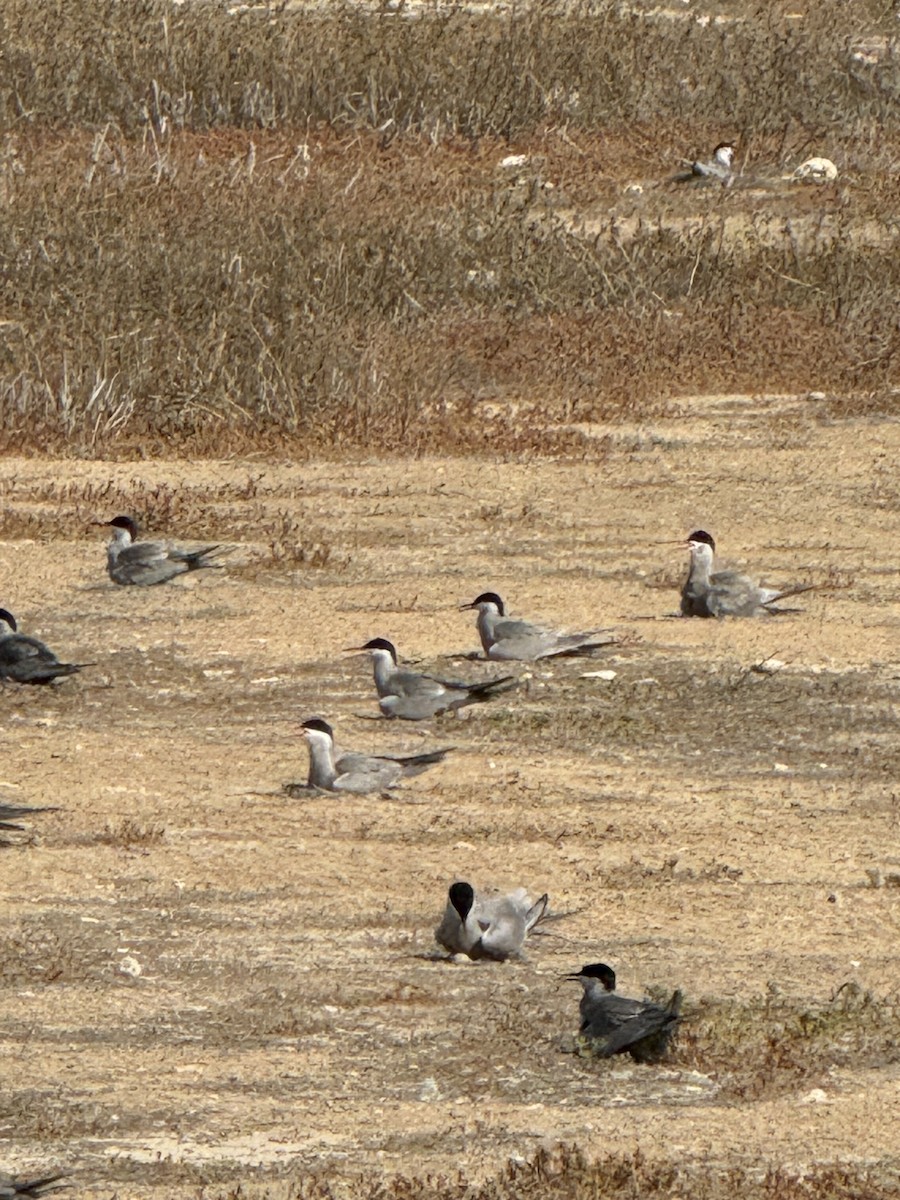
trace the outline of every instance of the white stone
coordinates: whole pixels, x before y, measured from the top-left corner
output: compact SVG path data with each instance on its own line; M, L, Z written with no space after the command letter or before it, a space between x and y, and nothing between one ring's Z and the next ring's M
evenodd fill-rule
M838 169L832 161L823 157L814 157L805 161L796 168L792 177L796 180L817 183L834 182L838 176Z

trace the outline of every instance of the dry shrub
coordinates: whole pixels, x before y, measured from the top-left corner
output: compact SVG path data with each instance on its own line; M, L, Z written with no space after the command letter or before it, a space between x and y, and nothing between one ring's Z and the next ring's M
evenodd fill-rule
M161 844L165 839L165 826L154 822L148 824L130 817L113 822L108 820L102 829L96 833L88 836L85 840L88 844L108 845L130 850L140 849Z
M6 265L1 413L9 446L21 449L73 448L84 453L223 452L248 446L303 454L358 446L412 452L603 454L569 423L660 415L673 395L699 388L818 388L886 395L898 350L898 329L883 320L888 298L900 288L900 265L891 247L891 188L830 200L828 234L799 236L788 218L761 227L746 208L735 233L719 209L733 198L707 196L702 220L664 219L665 193L625 236L615 218L586 233L542 186L526 195L494 168L502 148L396 141L384 149L378 137L248 135L184 136L143 148L111 126L98 138L37 139L22 151L0 247ZM164 518L166 497L148 498ZM118 508L137 507L116 493Z
M851 38L871 33L893 32L888 5L854 4L854 27L848 30L846 3L827 0L809 8L803 20L787 18L787 5L740 5L739 19L716 22L664 19L609 0L535 0L504 11L473 12L466 6L420 6L413 15L359 5L227 7L201 0L182 5L146 0L123 5L111 0L66 4L58 0L10 0L4 6L5 82L0 94L0 121L97 124L109 121L159 136L171 128L200 129L224 125L258 129L315 122L380 130L385 140L411 129L435 137L518 137L546 121L581 128L674 117L717 121L725 112L736 127L776 131L793 122L861 127L896 120L900 73L893 51L868 64L851 57Z
M262 1200L498 1200L650 1200L689 1195L695 1200L796 1200L893 1200L898 1186L898 1169L861 1163L822 1164L793 1172L762 1163L756 1166L726 1168L707 1163L671 1162L650 1158L639 1150L631 1154L611 1154L592 1160L575 1146L560 1145L541 1150L524 1160L516 1159L497 1175L482 1181L469 1180L461 1171L451 1176L356 1175L336 1180L333 1166L307 1172L276 1170L256 1172L256 1181L242 1180L240 1185L202 1191L207 1200L236 1200L242 1196ZM156 1164L141 1168L158 1182L195 1177L202 1173L181 1164ZM205 1180L221 1179L221 1172L212 1168L202 1171Z
M880 1067L900 1059L900 998L896 994L880 999L853 984L844 984L827 1004L807 1007L779 995L773 987L764 1000L750 1004L707 1002L687 1013L678 1033L677 1062L690 1065L715 1078L724 1097L751 1101L774 1094L797 1091L802 1086L820 1081L834 1065Z
M678 394L693 390L824 390L860 398L864 414L889 408L900 334L885 317L900 282L894 246L899 68L887 12L874 3L856 5L850 31L843 2L826 0L795 21L779 6L739 6L721 23L655 16L602 0L574 5L542 0L493 13L424 5L412 15L358 6L226 8L214 3L9 1L3 8L4 76L0 86L1 295L0 412L9 448L127 455L344 452L347 448L470 453L602 455L606 449L565 426L575 421L652 419ZM621 197L626 172L661 179L683 153L698 153L723 135L723 114L744 155L782 167L823 149L839 160L847 184L764 199L718 188L699 195L650 185L640 201ZM514 136L531 156L520 176L496 169ZM875 62L853 58L854 37L882 36Z

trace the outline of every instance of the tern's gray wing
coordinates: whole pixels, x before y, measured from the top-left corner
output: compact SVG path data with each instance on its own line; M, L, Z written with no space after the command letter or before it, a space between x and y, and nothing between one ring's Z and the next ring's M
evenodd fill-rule
M42 642L37 639L19 633L0 638L0 679L10 679L22 683L46 684L52 682L56 677L73 674L81 670L79 665L61 663L53 652Z
M380 706L384 715L414 720L423 719L470 704L487 700L496 693L514 685L516 680L510 676L475 684L439 680L433 677L404 671L396 671L390 677L380 697Z
M489 658L500 661L506 660L533 661L550 657L572 655L584 653L615 640L611 638L596 640L599 634L607 632L599 629L568 634L524 621L507 619L496 622L493 627L494 641L487 653Z
M14 1198L37 1198L60 1190L68 1186L59 1182L66 1177L61 1174L45 1176L28 1180L16 1180L5 1173L0 1173L0 1200L14 1200Z
M403 770L400 764L390 759L354 753L343 753L335 761L336 777L331 786L335 790L364 794L385 790L390 787L402 777Z
M16 823L21 818L44 812L58 811L57 807L35 807L0 803L0 829L22 831L24 827Z
M454 747L448 747L416 755L402 756L387 756L392 761L398 763L401 767L404 778L419 775L433 765L442 762Z
M167 545L162 542L144 542L127 546L114 555L109 555L109 573L114 582L127 585L146 586L162 583L187 572L190 568L184 560L170 558Z
M473 949L473 957L482 957L500 961L520 954L527 934L526 916L530 903L523 888L507 896L476 897L475 918L481 932L480 940Z
M422 719L433 716L452 706L454 694L445 684L429 676L405 671L396 671L390 677L385 688L381 690L380 707L385 715L408 719Z
M493 641L487 653L489 658L500 661L532 661L553 653L558 635L537 625L518 620L506 619L495 622L493 626Z
M495 897L480 896L476 898L475 919L481 930L481 939L472 952L472 957L483 957L498 961L521 956L527 936L548 912L548 896L544 894L533 904L524 888L520 888L512 893Z
M454 689L454 685L446 683L431 676L409 671L396 671L390 677L389 686L392 693L410 698L419 698L424 701L441 699Z
M676 991L667 1007L646 1002L631 1019L624 1021L606 1037L604 1045L598 1049L599 1056L606 1058L626 1051L638 1062L653 1062L662 1057L678 1022L682 997L680 991Z
M628 998L611 992L593 990L585 993L580 1006L582 1019L581 1032L592 1038L603 1037L618 1029L624 1024L632 1020L644 1010L648 1002Z
M140 542L118 549L112 547L108 556L109 573L114 582L127 585L148 586L165 582L190 571L207 568L218 568L218 564L207 560L213 555L225 553L217 543L189 551L167 542Z
M777 601L811 590L816 586L812 584L792 586L781 589L763 588L748 579L743 589L736 583L729 587L721 588L714 582L707 594L705 600L709 613L703 615L746 617L780 614L801 611L796 609L787 609L775 607Z

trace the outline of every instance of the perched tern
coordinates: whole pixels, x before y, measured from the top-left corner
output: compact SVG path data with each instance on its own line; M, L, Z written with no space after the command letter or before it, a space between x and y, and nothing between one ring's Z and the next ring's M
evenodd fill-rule
M302 728L308 744L310 761L307 788L319 790L363 794L387 790L401 779L416 776L444 759L452 747L416 755L402 756L385 755L379 756L348 752L336 752L332 727L321 718L311 718L303 723Z
M221 569L219 564L208 560L211 555L219 556L228 552L217 544L206 546L190 551L178 547L169 541L135 542L138 531L136 522L129 516L120 515L107 522L95 522L95 524L112 527L112 538L107 547L107 568L111 579L118 585L147 586L164 583L178 576L200 569Z
M586 965L577 972L564 977L580 982L584 990L580 1003L581 1026L580 1033L592 1042L597 1056L606 1058L625 1051L638 1062L653 1062L662 1057L680 1017L682 993L676 990L667 1006L663 1006L648 1000L629 999L615 994L616 976L612 968L603 963Z
M66 1177L62 1174L50 1175L28 1180L17 1180L4 1172L0 1172L0 1200L15 1200L15 1198L32 1198L32 1200L54 1193L70 1185L59 1182Z
M400 668L396 651L392 643L382 638L375 638L360 647L348 648L354 651L368 651L373 661L375 683L379 698L379 705L384 716L412 720L421 720L475 703L487 701L494 696L515 686L518 681L513 675L477 683L446 681Z
M609 631L597 629L573 634L564 633L526 622L508 618L505 613L504 602L496 592L481 593L472 603L460 605L460 611L478 609L477 628L485 655L492 660L505 661L511 660L532 661L550 657L584 655L597 648L616 643L616 638L611 635L598 640L598 635Z
M33 807L0 802L0 830L23 832L25 827L17 823L20 819L29 817L39 813L59 811L57 807L53 806L45 807Z
M447 907L435 934L436 941L452 954L461 953L474 960L483 959L503 961L511 957L521 957L525 941L529 934L541 921L549 916L547 893L532 903L524 887L505 895L476 894L471 884L459 880L449 887Z
M733 180L733 164L735 153L734 143L722 142L715 147L711 160L707 161L697 160L683 160L690 169L674 176L675 182L720 182L728 186Z
M691 555L689 572L681 592L681 615L691 617L749 617L798 611L774 607L779 600L815 589L815 584L792 585L782 589L762 587L749 577L734 570L714 571L715 541L707 531L697 530L690 534L686 543Z
M58 677L75 674L83 668L94 664L63 664L50 649L38 639L17 633L17 622L11 613L4 609L0 609L0 682L10 680L20 683L48 685Z

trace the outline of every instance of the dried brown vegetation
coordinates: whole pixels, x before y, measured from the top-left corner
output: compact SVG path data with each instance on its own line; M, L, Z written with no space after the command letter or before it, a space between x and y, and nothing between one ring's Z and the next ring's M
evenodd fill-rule
M900 1005L897 994L880 999L852 984L838 988L831 1001L815 1008L804 1007L779 995L777 985L771 985L766 1000L750 1005L707 1001L688 1011L679 1030L675 1061L686 1063L716 1079L722 1095L738 1101L754 1101L825 1081L830 1068L840 1064L884 1066L900 1059Z
M212 4L5 5L6 77L0 92L2 163L0 410L9 446L31 450L49 445L86 454L261 450L297 454L356 446L412 451L603 454L603 443L586 443L571 423L657 413L690 390L821 390L840 396L845 412L891 408L899 335L885 316L900 284L895 243L898 68L892 42L874 64L854 59L842 4L823 3L798 22L767 5L721 24L658 19L617 6L535 4L498 14L423 8L414 17L354 8L229 12ZM714 189L685 196L663 183L682 155L703 151L723 133L740 134L744 165L780 173L814 151L839 160L842 182L826 188ZM876 4L855 7L853 35L881 34L886 16ZM497 167L511 147L529 156L520 172ZM623 196L623 184L638 179L645 192Z
M497 1176L480 1182L463 1175L395 1176L389 1179L363 1175L357 1182L353 1195L366 1200L584 1200L584 1196L601 1200L652 1200L687 1194L700 1200L803 1200L893 1200L898 1184L897 1173L889 1169L855 1164L839 1164L793 1172L786 1170L679 1166L655 1160L641 1153L608 1155L598 1160L588 1160L577 1148L561 1144L524 1160L512 1162ZM123 1160L117 1164L116 1179L148 1182L160 1188L195 1184L211 1200L337 1200L346 1195L345 1184L332 1181L326 1168L295 1178L283 1170L270 1170L256 1186L243 1183L229 1186L227 1173L213 1164L201 1168L163 1161L136 1169Z

